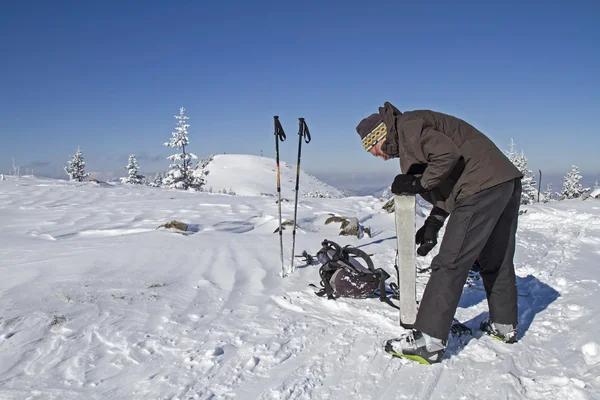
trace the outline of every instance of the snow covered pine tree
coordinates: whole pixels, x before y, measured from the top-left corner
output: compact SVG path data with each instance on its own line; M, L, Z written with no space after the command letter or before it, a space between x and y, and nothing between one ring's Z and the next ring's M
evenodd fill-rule
M543 195L543 202L546 203L552 200L553 193L552 190L552 185L553 184L549 183L546 190L542 195Z
M531 170L528 169L527 165L528 161L522 150L518 159L518 163L520 171L524 174L522 181L522 193L521 204L529 204L534 203L537 197L538 190L536 188L537 183Z
M208 175L210 171L205 168L212 162L214 158L214 154L208 157L201 160L200 160L194 168L192 173L194 178L197 180L201 180L203 182L203 186L205 183L204 178Z
M78 147L76 154L69 160L68 164L64 169L68 176L71 181L75 181L82 182L92 174L85 172L85 162L81 151Z
M201 190L204 183L203 177L194 176L191 164L191 159L197 159L197 156L186 151L186 147L189 143L187 128L191 126L185 122L190 118L184 115L185 108L180 107L180 115L174 117L178 120L174 133L172 131L172 139L168 142L164 143L164 145L171 148L180 149L181 153L171 155L167 158L173 162L169 167L166 178L162 181L166 187L186 190L190 189L195 190ZM177 161L182 161L182 164L174 163Z
M516 144L512 138L511 139L508 150L506 153L507 156L512 163L516 165L516 161L518 157L518 154L516 148Z
M562 192L558 193L559 200L568 199L573 199L581 197L590 188L585 188L579 183L582 177L579 170L579 166L573 165L571 170L564 178L563 183L563 187Z
M522 191L521 204L525 205L533 203L537 197L537 189L535 188L536 182L531 170L528 169L527 165L528 161L523 151L519 154L516 149L516 144L512 138L508 150L506 153L509 159L524 176L522 180Z
M139 166L135 157L135 154L130 154L128 164L125 168L130 172L128 177L121 178L121 182L124 183L138 184L142 184L144 176L138 174Z
M147 185L153 187L161 187L164 178L160 172L157 172L155 175L154 179L152 181L148 181Z

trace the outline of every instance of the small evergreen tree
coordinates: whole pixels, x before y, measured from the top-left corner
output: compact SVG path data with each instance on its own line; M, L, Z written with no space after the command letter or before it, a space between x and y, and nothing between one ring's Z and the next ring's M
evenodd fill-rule
M189 143L188 134L187 130L190 125L185 122L190 118L184 115L185 108L180 107L180 115L174 117L178 120L174 133L172 131L172 139L168 142L164 143L165 146L181 150L181 153L174 154L168 157L172 163L166 177L163 181L163 184L171 188L181 189L186 190L190 189L197 190L201 190L205 180L200 176L194 176L191 166L191 160L198 158L194 154L186 151L186 147ZM174 163L181 160L181 164Z
M145 177L139 174L138 173L139 166L136 159L134 154L130 154L128 164L125 168L129 171L129 176L121 179L122 183L141 184Z
M158 172L159 173L156 173L154 178L150 182L150 179L147 183L147 185L153 187L161 187L164 177L163 179L162 173Z
M201 159L197 164L195 168L196 169L204 170L214 159L214 154L208 157ZM208 175L208 173L205 173L205 175Z
M584 189L580 182L582 177L579 170L578 166L573 165L571 171L564 177L563 182L563 187L562 192L558 193L560 199L572 199L581 197L588 189Z
M69 160L68 165L64 168L71 181L76 181L81 182L88 178L91 174L85 172L85 162L81 151L78 147L76 154Z
M528 161L523 151L519 154L517 150L516 145L513 139L511 139L508 150L506 153L507 157L523 175L522 184L522 189L521 204L524 205L534 203L537 196L536 181L531 170L528 169Z
M512 138L509 144L509 148L506 155L507 155L508 159L515 165L517 165L517 161L518 155L516 147L516 144Z
M546 203L552 200L553 193L552 190L552 185L553 184L549 183L546 190L543 194L544 199L543 200L544 203Z
M196 165L193 170L192 174L195 179L201 181L204 186L206 182L204 178L209 175L210 171L206 169L206 168L214 158L214 155L212 155L208 157L200 160Z
M599 189L600 189L600 184L598 180L596 180L594 184L594 190Z
M387 188L383 190L381 195L380 198L380 199L385 201L389 199L391 196L392 198L391 193L389 188Z
M536 181L531 170L529 170L527 165L528 161L522 150L517 159L517 166L521 172L524 176L522 180L522 189L521 204L525 205L530 204L535 202L537 196Z
M20 176L20 166L16 165L15 160L13 157L13 162L12 169L10 173L13 176Z

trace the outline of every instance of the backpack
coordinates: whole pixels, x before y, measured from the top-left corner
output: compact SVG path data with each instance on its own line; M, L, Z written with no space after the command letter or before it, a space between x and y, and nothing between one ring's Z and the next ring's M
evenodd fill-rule
M385 282L390 276L386 271L380 268L375 268L371 259L367 253L355 247L348 245L343 247L332 241L324 240L316 256L322 265L319 270L322 288L314 294L320 297L327 295L327 299L335 299L342 297L361 299L373 297L378 289L380 300L397 308L386 296ZM364 261L364 265L357 259L361 257ZM393 291L397 285L391 284ZM312 287L317 287L311 284Z

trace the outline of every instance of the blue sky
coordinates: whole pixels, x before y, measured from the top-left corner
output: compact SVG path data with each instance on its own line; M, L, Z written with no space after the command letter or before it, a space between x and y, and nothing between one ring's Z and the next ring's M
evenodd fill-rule
M323 1L225 1L98 1L25 1L4 3L0 17L0 137L0 172L8 172L13 156L22 169L33 167L36 175L65 176L62 168L79 145L85 157L88 171L104 176L124 176L128 153L136 153L143 172L165 171L171 150L161 145L171 137L179 107L184 106L190 119L190 150L201 157L218 152L274 155L272 116L279 114L288 138L281 146L281 159L296 163L298 117L305 117L314 139L303 147L302 168L338 186L385 185L398 171L397 160L382 162L363 152L355 128L358 122L388 100L402 110L429 109L452 114L473 123L504 150L512 137L529 158L530 169L563 175L575 162L586 176L600 176L600 137L597 119L600 109L600 26L600 2L530 1L475 2Z

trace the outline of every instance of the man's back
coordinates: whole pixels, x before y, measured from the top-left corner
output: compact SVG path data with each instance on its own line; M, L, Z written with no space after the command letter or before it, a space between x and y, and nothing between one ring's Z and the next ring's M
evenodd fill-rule
M399 155L403 172L410 163L427 163L429 168L435 168L436 163L451 153L460 155L461 161L456 165L461 171L453 171L448 177L453 181L441 186L446 187L444 198L437 198L436 204L450 213L455 201L512 179L523 176L520 172L496 145L485 135L470 124L463 120L450 115L428 110L415 110L402 113L389 103L379 110L387 124L392 125L396 128L388 131L388 140L395 139L400 149ZM436 154L427 151L432 148ZM452 143L448 142L443 136L447 137ZM451 185L451 194L447 190ZM396 134L396 138L390 136Z

